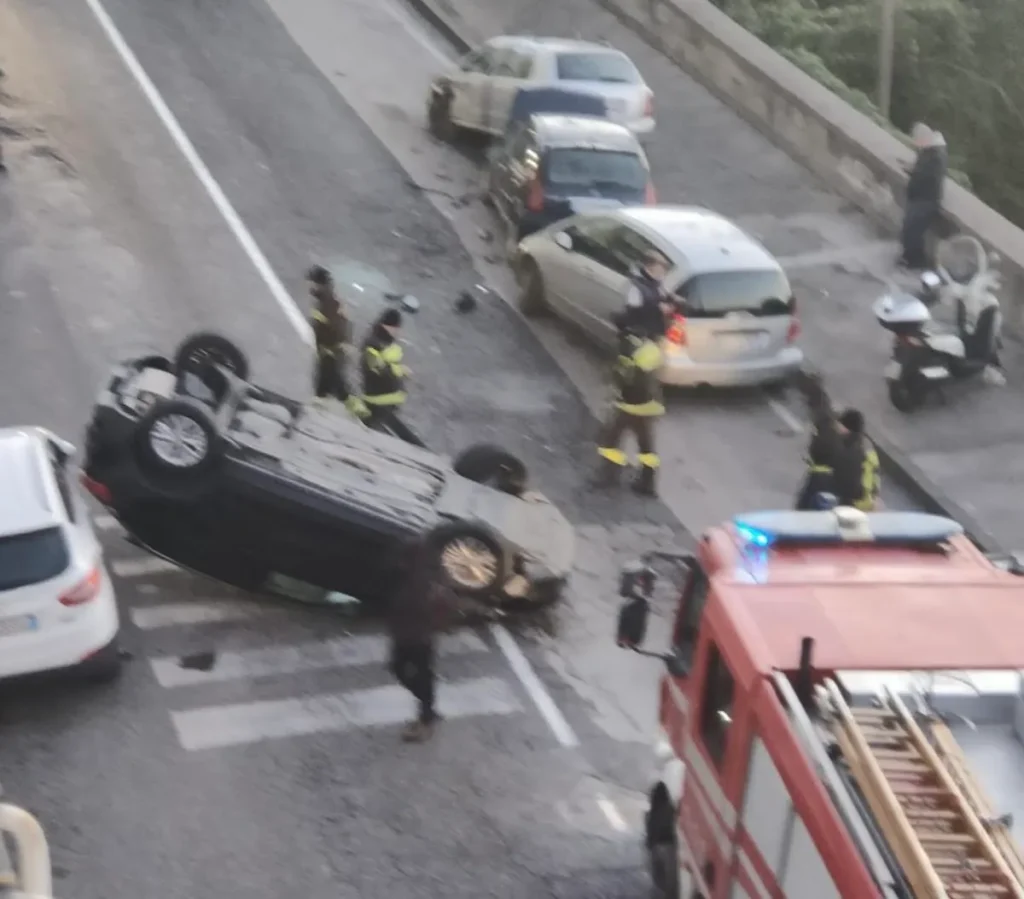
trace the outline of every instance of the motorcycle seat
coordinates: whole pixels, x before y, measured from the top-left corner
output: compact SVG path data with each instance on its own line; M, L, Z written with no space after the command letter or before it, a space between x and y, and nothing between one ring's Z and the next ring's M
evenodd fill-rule
M965 350L963 342L959 337L953 334L943 333L929 334L925 339L927 345L934 351L938 353L956 358L963 358L965 354Z

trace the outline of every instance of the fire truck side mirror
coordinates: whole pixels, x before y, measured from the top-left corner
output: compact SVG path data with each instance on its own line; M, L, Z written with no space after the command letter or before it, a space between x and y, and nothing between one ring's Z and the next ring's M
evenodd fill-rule
M617 643L620 647L633 650L638 649L643 643L645 639L650 606L647 597L638 594L627 599L621 606L618 619L617 636Z

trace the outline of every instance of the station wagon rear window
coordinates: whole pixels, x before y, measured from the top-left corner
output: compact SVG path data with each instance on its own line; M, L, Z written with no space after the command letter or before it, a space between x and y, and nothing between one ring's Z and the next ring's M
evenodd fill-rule
M791 291L785 276L780 272L772 270L759 271L717 272L696 275L688 281L680 292L690 315L699 316L725 315L731 312L742 312L765 316L790 314L793 308Z
M62 574L70 566L70 554L60 528L50 528L22 534L0 538L0 592L20 588L52 579Z
M585 52L581 53L562 53L557 55L556 60L557 75L560 81L583 81L630 84L637 84L641 81L639 73L629 59L619 54L604 52Z
M620 192L643 194L647 185L648 173L639 156L634 153L583 148L562 148L549 151L546 166L546 179L549 186L558 189L580 188L615 197Z

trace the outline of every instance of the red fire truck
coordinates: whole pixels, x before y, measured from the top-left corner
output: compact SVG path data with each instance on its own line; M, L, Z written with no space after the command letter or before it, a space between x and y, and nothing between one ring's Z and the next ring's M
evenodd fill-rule
M667 670L661 682L657 773L649 798L646 839L656 896L677 899L1024 899L1024 864L1013 833L1013 819L1024 810L1024 583L1018 562L987 557L947 518L910 512L865 513L841 507L827 511L751 513L707 532L692 556L677 557L687 572L667 653L642 650L654 580L652 557L623 571L619 645L664 659Z

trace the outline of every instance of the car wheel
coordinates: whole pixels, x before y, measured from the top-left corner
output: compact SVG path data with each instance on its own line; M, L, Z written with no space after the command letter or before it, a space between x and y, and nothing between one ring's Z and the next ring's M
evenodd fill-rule
M446 91L432 91L428 109L428 125L430 133L443 142L452 142L456 135L456 128L450 117L451 94Z
M449 586L459 593L469 596L476 597L495 593L508 578L510 567L509 554L498 537L488 527L470 522L450 522L435 528L428 536L428 541L437 555L437 559L442 575Z
M476 444L462 451L456 458L453 465L455 473L476 483L485 484L503 492L520 497L527 489L528 473L525 464L515 456L499 447L488 444Z
M542 275L536 262L527 256L519 262L519 288L518 305L521 312L528 317L537 317L546 313L548 309Z
M915 411L925 402L925 391L922 385L903 379L888 382L888 391L890 402L900 412L907 413Z
M119 640L116 638L104 647L95 655L85 661L82 665L86 678L95 683L110 683L119 678L123 669L123 660Z
M239 347L227 338L215 333L202 332L192 335L184 340L177 349L174 359L175 369L179 374L190 373L199 375L205 366L212 364L225 368L243 380L248 379L250 369L248 359Z
M184 397L157 403L136 425L135 447L139 464L145 474L163 483L194 482L201 475L208 472L219 456L220 435L205 406L196 401Z

